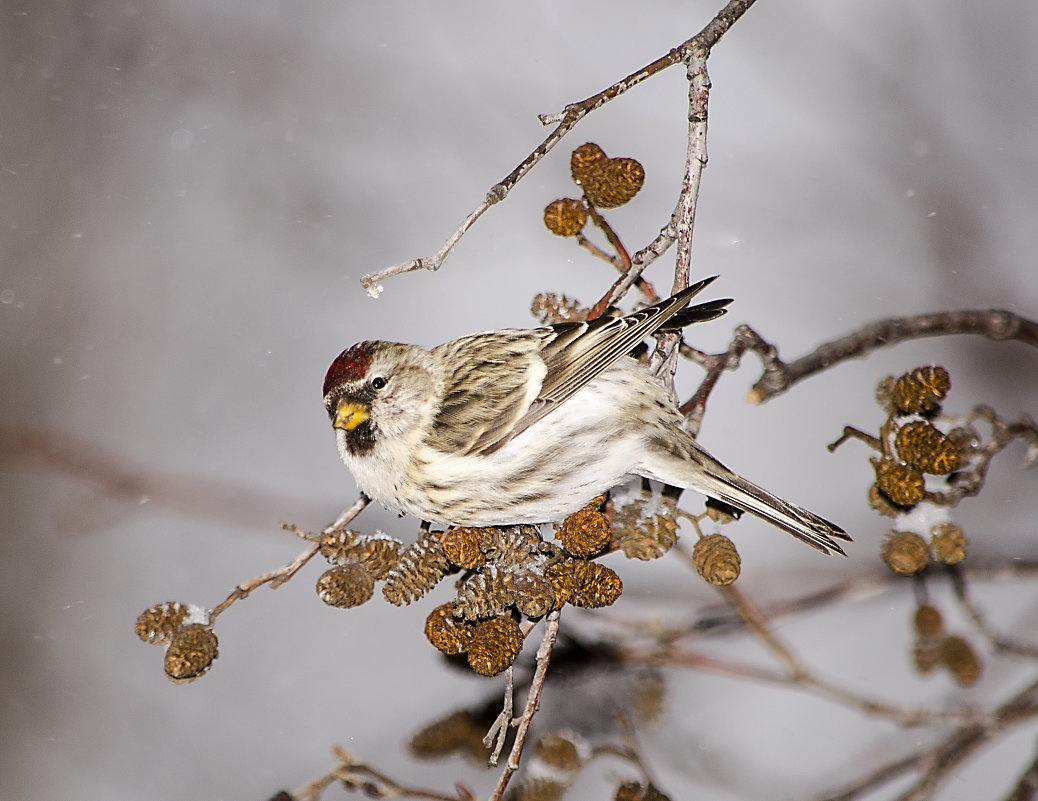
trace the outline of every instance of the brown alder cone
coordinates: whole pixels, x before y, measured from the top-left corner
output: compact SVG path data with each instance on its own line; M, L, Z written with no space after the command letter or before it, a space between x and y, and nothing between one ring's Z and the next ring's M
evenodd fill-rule
M192 681L205 673L218 655L218 643L216 635L209 627L202 624L193 623L183 627L174 634L165 655L164 664L165 673L173 682L180 683Z
M612 521L613 537L627 558L649 561L658 558L670 550L678 539L678 524L672 514L660 513L647 513L646 508L654 509L641 499L636 499L614 509Z
M607 517L600 510L606 499L606 495L600 495L592 500L588 505L567 517L554 535L560 540L564 550L573 556L580 557L590 557L602 553L609 544L612 534L612 527Z
M912 532L900 531L891 531L881 546L881 557L891 570L900 575L907 576L915 575L924 569L929 562L930 556L929 549L924 539L920 536Z
M937 410L950 388L950 377L946 369L940 366L923 366L901 376L895 382L890 392L891 401L902 414L928 414Z
M920 471L891 459L885 458L872 460L876 475L876 483L883 495L896 504L903 507L913 506L923 500L925 496L925 483L923 475Z
M663 793L651 783L647 784L643 784L629 781L619 785L614 796L614 801L670 801L669 797Z
M566 603L583 608L598 608L610 605L622 594L622 581L614 571L603 565L578 559L566 559L551 566L546 570L545 576L551 581L555 594L555 609Z
M551 202L545 207L543 216L544 224L553 234L563 237L571 237L580 233L586 224L588 217L587 209L581 200L570 198L560 198Z
M445 556L452 564L468 570L477 569L483 565L485 561L480 545L484 538L484 529L461 527L448 530L442 537L442 545Z
M590 169L598 163L607 159L606 154L597 144L588 142L579 146L572 151L570 163L572 179L577 185L581 185Z
M937 608L929 604L925 604L918 607L914 615L913 624L917 635L922 639L935 639L943 633L943 623L941 614Z
M188 606L179 602L165 602L156 605L142 612L137 619L135 626L135 632L142 641L154 644L165 644L169 642L175 632L180 628L190 612Z
M963 686L969 686L975 683L979 679L982 669L980 661L972 647L964 638L956 635L950 635L943 640L938 648L938 658L940 662L951 674L957 683Z
M554 769L566 773L573 772L582 766L582 760L580 754L580 750L570 737L550 732L542 736L538 741L534 751L536 758L550 766Z
M874 483L870 485L868 493L868 506L881 515L892 518L895 518L905 510L894 503L880 490L878 483Z
M555 596L554 589L549 579L536 573L531 572L517 575L514 580L515 600L515 605L519 612L530 618L538 618L548 613L555 605Z
M698 540L693 547L692 559L698 573L711 584L722 586L730 584L738 578L741 568L741 559L733 542L723 534L710 534Z
M375 580L382 580L396 564L404 548L403 543L396 539L382 534L367 534L341 529L323 534L320 546L320 553L332 566L355 562L362 564L370 571Z
M895 437L895 447L900 458L911 467L922 472L937 475L946 475L960 468L962 460L961 450L942 432L928 422L916 420L906 424L899 429Z
M946 523L934 528L931 539L931 548L936 560L946 564L953 565L962 562L966 557L966 552L968 541L960 527L950 523Z
M460 619L454 616L454 603L447 603L434 608L427 617L424 628L425 635L431 644L446 655L456 655L466 651L476 626L468 621Z
M595 164L586 174L582 183L585 195L590 203L599 208L615 208L628 202L638 193L644 184L645 174L643 166L636 159L626 158L609 158Z
M458 754L485 768L489 751L482 741L490 722L484 720L477 714L469 710L459 710L419 731L410 739L408 746L411 753L420 758L431 759L440 759L453 754Z
M453 615L472 621L493 617L503 612L515 603L516 598L515 587L515 576L510 572L498 569L496 565L491 565L485 569L467 578L460 586L454 603Z
M383 590L384 599L397 606L408 604L421 597L433 588L448 572L451 566L445 555L440 539L442 532L423 531L416 542L402 552L396 565L387 575Z
M338 608L351 608L361 605L371 598L373 594L375 580L370 571L363 565L357 562L350 562L335 566L324 572L319 578L316 586L317 594L325 604Z
M485 676L494 676L503 671L511 665L522 649L523 641L523 634L518 624L511 615L506 614L501 616L481 621L475 625L473 634L468 644L467 657L470 667L476 672Z

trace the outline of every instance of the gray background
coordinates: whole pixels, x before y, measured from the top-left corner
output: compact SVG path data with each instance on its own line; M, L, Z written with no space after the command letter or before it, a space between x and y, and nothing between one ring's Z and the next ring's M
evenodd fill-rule
M643 161L649 178L636 203L608 215L633 250L654 236L674 206L685 150L686 81L677 67L596 113L469 233L441 272L394 278L376 302L358 288L364 272L434 251L480 197L544 137L536 116L592 94L689 37L717 10L710 2L485 3L197 2L0 2L0 424L78 437L100 448L141 484L97 485L88 462L76 477L22 456L1 464L0 799L262 798L318 774L336 742L398 777L447 789L460 778L484 791L497 773L410 761L402 742L420 725L501 685L445 670L419 632L432 600L401 610L376 601L346 614L325 608L312 593L317 564L274 594L264 588L220 618L221 657L203 681L176 687L161 675L161 653L133 637L133 618L152 603L173 599L213 606L238 582L289 561L301 548L278 521L319 528L356 497L321 408L319 386L330 358L358 338L389 338L429 345L483 328L529 324L528 303L537 291L565 291L590 302L612 281L611 269L542 229L542 206L569 193L568 151L585 140ZM1033 6L875 0L867 4L760 0L711 57L710 162L704 180L692 261L696 275L721 273L716 292L736 298L729 317L693 332L697 346L722 349L734 324L748 321L790 358L877 317L953 308L1001 307L1038 316L1035 213L1038 197L1038 13ZM952 410L988 401L1008 416L1035 411L1038 359L1022 346L959 338L910 344L834 370L761 409L741 400L758 372L749 363L714 394L700 439L723 460L760 483L841 522L856 538L849 560L826 559L752 520L732 529L744 556L743 589L764 602L882 569L875 553L885 524L862 504L870 473L862 445L824 452L846 422L873 429L881 422L871 394L879 376L938 361L953 371ZM673 797L810 797L935 737L931 730L903 731L798 693L694 673L672 672L665 718L641 735L654 769ZM909 586L784 625L781 632L826 675L905 705L995 698L1026 676L1009 660L993 660L979 686L964 693L941 676L922 682L908 669L910 590ZM1034 482L1017 447L998 460L986 492L957 511L980 556L1034 555ZM612 556L628 590L609 615L673 617L717 597L674 559L638 566ZM1033 725L979 760L947 787L942 798L1000 797L1033 750ZM998 622L1021 636L1036 634L1035 593L1024 584L976 589ZM411 537L413 524L370 509L360 525ZM629 772L617 763L590 770L575 798ZM754 644L731 639L717 653L768 663ZM648 274L662 290L669 286L669 256ZM682 367L682 391L695 386L696 368Z

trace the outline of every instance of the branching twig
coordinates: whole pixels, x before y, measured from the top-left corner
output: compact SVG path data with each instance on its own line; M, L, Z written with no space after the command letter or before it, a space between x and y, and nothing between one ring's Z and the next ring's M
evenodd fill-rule
M293 561L282 567L253 578L237 586L222 602L212 609L209 615L210 624L224 611L237 601L247 597L254 589L269 583L273 590L290 579L315 555L319 552L320 542L312 542L310 546L297 556ZM362 495L355 503L341 514L333 524L325 529L326 532L341 528L357 516L367 505L370 501L366 496Z
M808 673L798 676L710 656L671 646L663 649L622 648L619 652L624 660L634 663L686 667L729 677L797 687L817 696L854 709L867 716L884 718L902 727L910 728L945 723L974 723L981 715L969 710L918 708L901 708L889 703L865 696Z
M1034 682L1011 697L997 708L986 721L959 727L935 747L923 749L910 756L881 767L838 793L826 796L826 801L852 801L864 797L877 787L912 771L920 772L920 776L910 788L898 797L898 801L924 801L931 798L943 783L953 776L957 769L980 749L1016 725L1032 719L1038 714L1038 682Z
M437 271L463 235L485 211L505 198L516 184L587 115L661 71L678 63L704 62L710 50L752 4L755 0L730 0L726 6L697 34L666 54L598 93L579 102L568 105L563 111L553 115L541 115L540 119L543 125L556 125L555 129L510 173L489 189L485 197L432 256L410 260L363 276L360 283L375 298L381 293L381 281L400 274L423 269ZM666 250L674 239L659 238L646 252L657 256ZM688 199L684 186L678 208L694 203L694 198ZM643 256L635 259L641 270L652 259ZM684 213L675 212L677 219L685 220Z
M741 325L735 329L733 338L727 350L719 354L711 355L689 349L683 349L682 354L693 359L704 367L707 372L695 394L681 406L680 410L687 422L687 429L695 435L699 432L706 409L706 404L710 394L724 371L738 368L741 358L748 349L757 353L766 366L777 352L774 347L765 342L749 326Z
M485 748L494 748L487 763L492 767L496 766L508 734L508 729L513 724L514 666L510 664L505 673L506 682L502 709L482 741Z
M764 373L753 387L749 396L752 401L762 403L788 390L793 384L848 359L862 356L878 348L924 337L964 334L978 335L996 341L1016 340L1032 347L1038 347L1038 323L1004 310L960 310L889 319L871 323L848 335L821 345L812 352L789 363L781 361L774 350L772 358L764 359Z
M558 635L560 614L561 610L553 610L544 618L545 630L536 655L537 666L528 691L526 704L518 725L515 740L505 767L489 801L500 801L512 776L519 767L519 761L533 716L537 711L547 672L552 650Z
M336 782L341 783L346 790L362 790L368 797L379 798L412 798L427 801L473 801L474 795L465 786L458 786L456 795L451 796L432 790L403 785L385 774L353 758L350 754L340 747L335 747L334 752L338 762L331 770L298 790L291 797L300 801L319 801L325 789Z

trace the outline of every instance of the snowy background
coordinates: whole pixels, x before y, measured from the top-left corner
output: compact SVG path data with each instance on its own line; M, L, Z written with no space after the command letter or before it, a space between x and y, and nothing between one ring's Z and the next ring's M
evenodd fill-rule
M161 675L161 650L138 642L132 628L138 612L164 599L215 605L239 582L291 560L301 548L278 522L318 529L357 497L321 407L320 384L330 359L357 339L388 338L430 345L483 328L530 325L529 301L537 291L565 291L590 303L614 280L609 268L542 228L543 206L572 191L567 154L585 140L644 163L648 178L636 202L608 216L633 250L653 238L673 208L683 167L687 84L678 66L592 115L465 238L440 273L396 277L374 301L359 288L362 273L434 251L492 184L509 172L546 134L535 117L597 92L695 33L718 10L715 2L340 3L330 0L185 2L9 0L0 4L0 414L7 460L0 464L0 799L262 799L320 773L335 742L404 780L448 789L461 779L484 791L495 776L458 761L429 765L408 758L404 741L418 726L501 685L445 670L420 631L433 600L397 610L378 599L351 613L327 609L313 594L317 563L275 593L263 588L219 618L220 658L204 680L176 687ZM747 321L791 358L875 318L945 309L998 307L1038 317L1038 6L884 1L760 0L711 56L710 152L696 225L693 273L722 275L711 291L737 299L726 319L694 330L693 342L721 350L735 324ZM824 558L752 520L733 528L744 559L743 589L763 602L883 569L875 553L885 525L862 503L871 473L861 444L824 451L846 423L874 430L882 418L871 397L877 378L936 361L953 373L950 410L988 401L1007 417L1038 412L1038 357L1026 347L960 337L904 345L828 372L760 409L741 400L758 373L751 359L712 398L700 440L721 459L759 483L838 521L856 537L848 560ZM641 737L663 787L676 798L812 797L937 736L930 730L904 731L799 693L687 672L671 674L664 719ZM993 659L978 686L963 692L942 677L919 681L908 667L910 592L901 590L811 616L781 631L825 674L903 704L983 703L1027 678L1012 661ZM1019 445L997 459L987 490L957 512L979 555L1035 557L1035 473L1024 473ZM615 615L717 600L674 559L645 566L610 557L628 586ZM999 798L1033 755L1033 723L958 776L941 799ZM1032 586L977 588L995 620L1020 636L1038 636L1038 599ZM10 431L44 431L67 442L47 457L12 440ZM410 537L414 526L372 508L357 525ZM95 459L109 459L130 477L121 484L98 484ZM619 764L587 779L583 791L603 795ZM648 273L662 291L669 285L670 254ZM732 641L732 657L761 658L755 645ZM695 386L696 369L682 367L683 389Z

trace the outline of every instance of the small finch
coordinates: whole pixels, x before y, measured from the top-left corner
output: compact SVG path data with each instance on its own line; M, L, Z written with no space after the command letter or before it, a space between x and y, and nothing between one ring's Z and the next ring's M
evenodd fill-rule
M645 365L628 355L648 336L721 316L730 298L688 306L689 300L715 278L708 278L657 304L624 316L612 313L589 322L570 322L533 329L503 329L471 335L429 349L383 341L363 341L342 352L331 364L324 381L324 403L335 430L339 452L362 492L389 508L437 524L477 527L558 522L608 489L636 475L696 491L763 518L823 552L844 552L836 540L850 540L839 526L779 498L735 474L709 454L683 429L683 420L672 397Z

